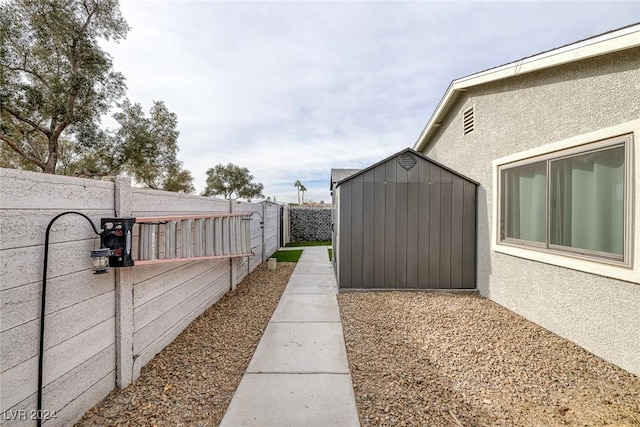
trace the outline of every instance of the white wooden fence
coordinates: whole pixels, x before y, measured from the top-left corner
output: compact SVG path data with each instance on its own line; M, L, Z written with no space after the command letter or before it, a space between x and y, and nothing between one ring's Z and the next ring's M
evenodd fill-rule
M54 215L71 210L86 214L99 226L102 217L142 217L219 214L250 211L250 247L255 255L250 257L195 260L112 269L107 274L91 275L90 250L99 247L99 240L85 219L72 215L61 217L53 226L50 234L44 351L43 408L53 417L44 423L49 426L72 424L88 409L100 401L115 387L125 387L139 376L141 368L168 344L194 319L217 301L278 248L280 211L287 208L270 203L240 203L217 199L152 190L132 188L128 179L119 178L113 181L98 181L4 169L0 169L0 410L0 426L36 425L31 413L36 409L40 307L45 228Z

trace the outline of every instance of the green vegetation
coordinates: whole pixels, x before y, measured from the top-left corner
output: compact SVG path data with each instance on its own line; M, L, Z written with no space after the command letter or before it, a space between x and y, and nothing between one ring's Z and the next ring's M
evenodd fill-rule
M299 259L302 253L302 250L285 250L283 251L277 251L272 257L276 258L277 262L298 262Z
M331 245L331 241L301 241L299 242L292 242L285 245L287 247L293 247L312 246L329 246Z
M252 182L253 176L246 167L241 167L232 163L226 165L218 164L213 168L209 168L206 172L207 176L206 181L206 187L202 195L207 196L221 195L226 199L234 199L243 198L249 201L254 198L263 198L262 190L264 189L263 184Z
M328 250L329 260L332 260L332 250L330 247Z
M125 175L150 188L189 193L194 191L193 178L177 159L178 143L177 115L169 110L162 101L155 101L147 117L139 103L133 103L126 98L125 75L114 70L111 56L100 47L103 39L117 42L126 38L129 27L120 10L118 0L49 0L45 1L9 0L0 3L0 167L22 169L90 178L106 176ZM115 108L114 118L120 127L114 130L101 128L102 117Z

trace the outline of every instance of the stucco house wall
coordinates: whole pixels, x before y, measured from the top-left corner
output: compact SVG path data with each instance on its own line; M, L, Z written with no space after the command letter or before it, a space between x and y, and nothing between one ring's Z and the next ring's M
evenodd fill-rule
M640 149L640 47L616 52L470 87L451 102L450 108L422 151L426 155L479 182L478 197L477 262L478 288L481 294L581 346L591 352L635 374L640 375L640 234L640 202L637 191L640 187ZM574 141L595 141L629 132L633 133L635 147L631 161L633 170L631 183L634 187L632 215L633 251L632 269L619 268L619 279L614 278L603 268L603 274L593 273L599 268L596 262L576 262L575 267L568 261L563 266L532 260L526 250L516 256L495 250L494 211L494 160L521 152L547 146L563 146ZM475 129L466 136L463 132L463 111L473 106Z

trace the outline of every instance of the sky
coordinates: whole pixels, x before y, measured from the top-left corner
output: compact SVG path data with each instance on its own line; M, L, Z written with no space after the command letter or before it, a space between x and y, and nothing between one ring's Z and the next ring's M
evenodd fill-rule
M131 28L125 40L102 43L105 50L112 56L114 69L127 77L127 97L148 111L154 100L162 100L178 117L180 159L193 176L197 193L204 191L207 168L232 163L248 168L256 181L264 184L264 195L285 203L299 201L294 183L299 179L306 188L305 201L330 202L330 168L365 168L407 147L411 148L453 80L618 28L640 22L639 2L463 1L269 1L121 0L120 9Z

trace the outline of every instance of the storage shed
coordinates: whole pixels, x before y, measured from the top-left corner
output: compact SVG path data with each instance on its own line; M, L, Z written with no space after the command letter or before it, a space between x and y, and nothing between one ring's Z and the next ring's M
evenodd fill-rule
M343 291L353 289L474 289L476 276L476 182L434 161L411 149L407 148L338 182L334 189L334 227L333 256L339 290Z

